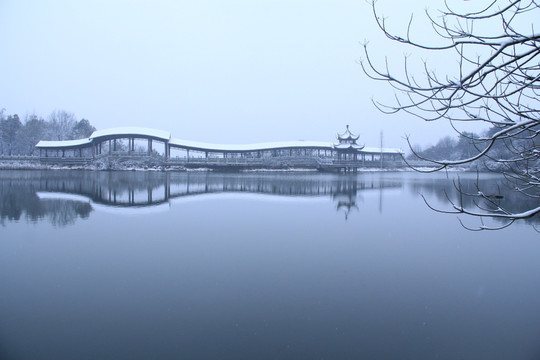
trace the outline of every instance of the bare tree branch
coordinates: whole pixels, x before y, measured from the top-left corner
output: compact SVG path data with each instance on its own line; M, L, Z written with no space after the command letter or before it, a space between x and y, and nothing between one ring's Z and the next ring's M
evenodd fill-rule
M480 8L477 3L470 2L469 10L458 11L446 0L444 9L436 13L426 10L426 18L441 41L439 44L425 44L414 39L414 23L411 15L403 36L388 31L388 19L379 15L373 0L371 4L376 24L388 39L421 51L445 53L451 51L451 56L457 56L456 69L445 69L441 72L431 69L427 61L423 61L421 74L416 74L408 56L404 58L402 74L395 72L387 58L382 68L377 66L368 49L368 43L364 44L365 59L360 63L368 78L389 83L396 91L394 105L372 100L383 113L393 114L402 111L426 121L447 120L460 137L467 136L456 127L455 123L467 122L482 123L491 127L484 137L467 137L472 141L476 153L460 159L430 159L415 151L406 137L412 152L417 157L434 165L428 172L445 169L451 166L471 164L483 160L485 168L502 173L512 185L516 192L540 200L540 33L535 32L535 24L540 18L540 6L535 0L494 0ZM474 194L466 193L458 186L457 191L468 197L477 198L483 202L475 202L476 209L468 209L448 199L453 209L447 212L475 216L482 218L488 216L509 220L507 226L518 219L528 218L540 214L540 203L525 211L516 213L497 206L491 198L479 191ZM526 20L532 24L528 29ZM479 229L488 229L483 224Z

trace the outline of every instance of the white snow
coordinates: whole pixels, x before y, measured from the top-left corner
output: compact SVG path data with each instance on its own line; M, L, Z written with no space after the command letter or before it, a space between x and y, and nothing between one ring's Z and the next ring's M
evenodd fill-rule
M361 151L361 152L378 153L385 153L402 154L404 153L401 149L397 148L382 148L382 151L380 147L364 147Z
M326 150L334 150L335 144L331 142L315 141L291 141L271 142L248 144L218 144L201 142L171 138L170 132L153 129L138 127L119 127L95 131L89 138L85 139L57 141L41 141L35 146L39 148L55 148L70 147L88 145L102 137L115 136L143 136L152 137L168 141L171 146L203 151L258 151L294 148L300 148L311 149L316 148ZM402 154L403 150L394 148L385 148L363 147L361 152ZM337 148L361 147L360 145L352 144L338 144Z
M93 141L89 138L84 138L86 139L69 140L53 141L39 141L36 145L37 148L59 148L66 147L64 148L70 147L86 145L90 144Z
M111 128L102 130L98 130L93 133L90 137L90 139L95 139L101 137L109 136L114 135L138 135L159 138L163 140L170 140L171 136L170 132L159 130L147 128L139 127L119 127L115 128Z
M174 146L184 147L203 150L222 151L248 151L267 150L287 148L295 147L296 148L327 148L329 151L333 146L333 144L329 142L311 141L292 141L272 142L249 144L217 144L200 142L178 139L171 139L169 143Z
M172 138L168 144L175 146L205 151L249 151L268 150L290 148L320 148L324 150L332 150L334 146L333 142L311 141L292 141L272 142L248 144L218 144L199 142ZM383 148L382 153L395 153L400 154L404 152L400 149L392 148ZM365 147L360 151L379 153L381 152L381 148Z

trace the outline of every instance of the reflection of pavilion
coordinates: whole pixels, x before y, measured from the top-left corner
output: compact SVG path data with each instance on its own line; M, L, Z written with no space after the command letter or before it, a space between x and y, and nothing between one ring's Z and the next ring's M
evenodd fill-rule
M67 219L69 214L72 219L79 217L86 218L94 209L132 214L144 214L158 210L168 211L170 204L180 199L193 198L203 194L236 193L266 194L270 196L293 197L327 197L334 200L337 211L346 211L346 217L355 207L360 192L389 187L398 187L402 184L396 181L386 182L377 177L349 176L338 175L265 174L170 173L156 172L75 172L71 171L39 172L29 172L25 179L8 178L4 175L0 176L1 187L0 198L13 196L11 189L17 193L16 209L2 208L8 217L18 218L27 207L27 216L32 217L30 209L40 209L35 215L39 218L44 216L51 217L55 212L54 219ZM18 187L12 187L15 182Z
M333 201L337 202L336 207L337 212L343 211L345 214L345 219L347 220L349 215L353 209L359 210L356 202L357 198L358 186L356 179L354 179L355 181L345 179L342 183L339 184L338 190L333 195Z
M179 198L212 193L252 193L294 197L320 197L329 196L338 202L340 208L349 203L354 204L358 191L400 186L396 183L384 183L376 179L367 180L355 177L308 175L255 175L245 174L241 175L227 174L197 173L131 173L118 172L90 179L87 175L77 180L70 177L57 181L49 180L41 183L36 190L42 193L67 193L88 198L94 203L117 207L141 207L158 205ZM98 175L102 173L90 173Z
M191 168L236 169L263 168L311 168L323 171L354 171L360 167L379 166L400 167L405 166L401 158L402 150L393 148L370 148L356 144L358 136L353 135L347 126L345 133L338 136L338 143L315 141L288 141L240 145L212 144L171 138L171 133L164 131L134 127L118 128L95 131L89 138L76 140L56 141L41 141L36 145L42 162L66 164L82 164L100 161L121 163L146 161L155 165Z

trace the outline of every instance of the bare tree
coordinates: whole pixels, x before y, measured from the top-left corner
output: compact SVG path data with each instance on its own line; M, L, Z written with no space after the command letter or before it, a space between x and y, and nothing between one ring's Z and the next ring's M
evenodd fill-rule
M380 30L392 41L409 46L423 52L452 52L457 61L455 69L444 69L443 73L432 69L427 61L423 61L421 74L413 73L409 58L405 56L403 72L396 72L386 61L384 66L376 66L365 43L365 58L361 63L365 73L372 79L388 82L395 90L395 104L374 103L380 110L387 113L407 112L427 121L448 121L459 135L468 138L475 150L473 154L458 160L440 160L428 159L440 170L450 166L482 162L490 169L503 173L515 191L535 199L535 206L521 212L509 212L495 202L492 194L486 195L479 189L474 193L464 193L457 183L457 188L461 195L477 197L492 206L485 207L478 202L476 209L465 208L461 202L452 202L452 208L449 212L501 218L511 223L517 219L532 217L540 213L540 81L540 34L535 27L535 23L540 24L540 5L534 0L496 0L489 2L460 2L460 6L469 9L457 11L450 1L445 1L445 8L436 14L426 10L426 15L440 41L437 45L423 44L413 38L413 20L411 16L408 27L402 36L390 33L385 19L378 15L374 0L371 7ZM460 122L483 122L491 127L484 137L471 137L460 129Z
M77 123L77 120L74 114L63 110L55 110L48 116L49 130L48 139L53 140L65 140L70 139L70 135L74 127Z

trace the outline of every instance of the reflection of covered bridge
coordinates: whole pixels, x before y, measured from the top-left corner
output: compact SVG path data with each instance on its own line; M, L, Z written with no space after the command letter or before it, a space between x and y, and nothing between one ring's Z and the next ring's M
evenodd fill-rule
M95 204L119 207L143 207L167 204L174 199L192 197L205 194L226 193L242 193L261 194L296 197L332 197L339 208L355 202L359 193L403 186L401 180L386 179L378 177L362 178L348 176L322 175L300 176L296 174L245 174L241 175L218 173L184 172L180 173L168 172L112 172L108 173L92 172L60 172L42 176L38 173L32 173L27 181L31 184L30 189L39 193L40 199L73 200L77 201L89 199Z
M402 165L400 149L378 148L370 148L356 144L358 136L354 136L348 129L337 137L339 143L306 141L275 142L244 145L221 145L174 139L169 132L143 128L128 127L95 131L89 138L76 140L54 141L40 141L36 146L39 150L41 162L72 164L88 163L101 158L116 158L120 160L147 158L161 165L174 165L187 167L228 168L278 168L301 167L316 168L322 170L353 170L365 166L379 166L392 167Z

